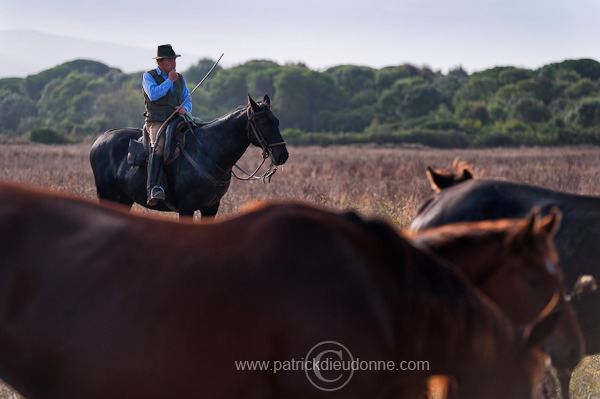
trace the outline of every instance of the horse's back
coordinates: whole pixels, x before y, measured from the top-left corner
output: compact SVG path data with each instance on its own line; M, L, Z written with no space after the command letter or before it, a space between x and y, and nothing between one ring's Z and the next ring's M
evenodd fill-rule
M562 212L565 200L562 195L540 187L494 179L471 179L457 184L444 189L427 200L420 208L417 215L411 225L411 230L421 230L425 228L440 226L446 224L465 221L472 222L487 220L496 220L506 218L525 218L533 207L539 207L544 214L550 211L553 206L559 206Z
M537 207L545 214L553 207L558 207L563 215L561 226L556 235L554 240L564 274L566 291L570 291L580 275L590 274L599 280L600 271L595 260L600 256L600 248L597 244L600 237L592 227L600 223L600 198L573 194L522 183L483 178L465 181L444 189L432 196L419 211L409 228L416 231L462 221L475 222L485 220L496 220L506 218L524 218L532 208Z
M0 308L10 310L0 313L0 349L3 377L28 397L94 398L116 396L157 398L170 396L191 397L234 397L243 389L250 394L265 390L276 376L234 370L235 361L270 359L276 352L283 360L304 357L312 346L333 338L351 347L353 354L362 358L385 358L393 339L387 319L393 317L392 309L385 307L371 270L386 259L378 240L394 240L393 230L352 216L337 215L298 205L275 206L212 224L177 223L134 216L115 208L47 193L0 185L0 238L19 228L19 243L4 260L0 282ZM303 393L315 392L303 372L281 376L283 396L291 397L297 387ZM18 348L27 348L28 365L47 364L34 372L22 363ZM388 277L380 279L384 286L393 286ZM375 390L382 382L379 377L371 386Z

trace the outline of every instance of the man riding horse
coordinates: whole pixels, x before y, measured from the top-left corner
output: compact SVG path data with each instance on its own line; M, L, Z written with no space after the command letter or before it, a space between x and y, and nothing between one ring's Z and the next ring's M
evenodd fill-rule
M192 100L184 78L176 70L176 58L181 56L174 52L170 44L158 46L156 59L157 68L143 73L142 84L145 102L145 115L146 119L145 126L150 138L151 151L148 162L147 175L147 204L151 206L155 205L160 201L165 201L165 191L159 182L162 166L165 137L164 133L158 134L163 123L175 112L182 116L192 111Z

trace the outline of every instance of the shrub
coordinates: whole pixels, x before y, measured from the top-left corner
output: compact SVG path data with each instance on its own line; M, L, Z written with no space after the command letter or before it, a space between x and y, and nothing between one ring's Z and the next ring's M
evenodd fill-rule
M515 101L513 113L515 118L524 122L546 122L552 117L551 113L542 101L531 97L525 97Z
M513 137L508 133L498 132L490 133L483 135L478 136L473 139L472 146L477 148L490 147L508 147L517 145Z
M574 112L571 116L571 119L575 121L576 124L582 127L591 127L595 126L600 123L600 99L593 98L585 100L576 108Z
M29 138L31 142L46 144L66 144L70 143L70 140L56 131L52 129L46 128L36 128L31 131Z
M460 124L453 120L431 120L433 121L428 121L419 126L423 129L428 130L460 130Z
M452 129L453 130L414 130L407 134L399 136L403 142L416 143L435 148L467 148L469 145L469 140L467 135L464 131Z

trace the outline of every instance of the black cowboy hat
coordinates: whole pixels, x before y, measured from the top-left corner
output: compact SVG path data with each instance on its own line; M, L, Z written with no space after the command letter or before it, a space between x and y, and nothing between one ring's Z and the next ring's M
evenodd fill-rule
M176 54L175 53L170 44L167 44L163 45L159 45L157 49L157 56L152 58L155 59L163 59L167 58L167 59L180 57L180 55Z

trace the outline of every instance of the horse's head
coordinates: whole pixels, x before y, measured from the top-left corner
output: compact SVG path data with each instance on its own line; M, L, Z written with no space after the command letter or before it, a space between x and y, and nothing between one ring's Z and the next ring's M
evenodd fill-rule
M262 103L256 103L248 94L248 131L250 142L254 145L263 148L263 156L267 156L271 157L273 164L278 165L284 164L287 160L289 155L286 145L279 130L279 121L271 111L270 99L266 93Z
M424 225L431 225L432 218L436 218L436 213L442 212L439 209L435 212L431 212L430 208L435 208L436 201L439 200L450 191L453 191L448 189L470 180L474 180L476 176L484 176L484 172L476 172L472 166L463 161L455 160L449 168L445 169L434 169L428 165L426 171L427 179L435 193L420 203L417 209L416 215L411 224L410 229L415 230L420 228Z
M547 344L547 349L554 362L566 367L573 367L580 361L584 348L582 334L572 309L566 302L561 271L557 264L558 259L553 242L554 235L560 223L561 213L556 207L547 217L540 218L539 209L534 209L527 218L519 219L506 219L494 221L456 223L415 232L413 237L420 246L425 247L460 270L514 321L521 324L531 322L554 297L563 313L559 321L559 326Z
M560 221L560 212L556 209L547 218L540 219L539 209L533 211L527 218L477 222L461 222L435 227L412 233L413 240L421 247L425 247L439 257L449 262L455 268L459 269L473 282L517 322L529 322L545 305L556 292L563 294L562 273L557 264L557 255L552 241Z

